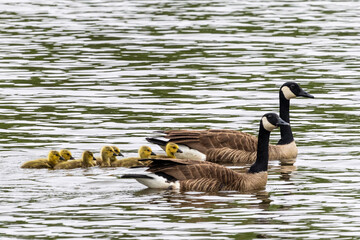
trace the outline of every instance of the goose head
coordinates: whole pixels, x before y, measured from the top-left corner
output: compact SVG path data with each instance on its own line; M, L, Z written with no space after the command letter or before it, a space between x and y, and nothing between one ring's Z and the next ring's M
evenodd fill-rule
M279 126L286 126L290 124L286 122L282 119L275 113L268 113L264 115L263 116L261 120L261 124L264 128L266 130L270 132Z
M113 150L117 155L118 156L123 156L124 158L124 156L121 152L119 148L115 146L110 146L114 149Z
M117 156L117 155L114 151L112 147L108 146L104 146L103 148L102 146L101 152L101 156L106 159L111 158L113 156Z
M84 151L82 155L82 159L84 164L88 166L92 166L95 159L96 161L96 158L94 157L92 152L88 151Z
M62 157L58 151L53 151L55 150L51 151L50 151L48 155L48 160L49 164L53 167L57 164L58 164L60 160L64 160L64 158Z
M64 161L72 160L74 159L70 151L66 149L62 149L60 152L60 154L64 159Z
M139 157L142 159L151 157L149 156L151 155L155 155L152 151L152 149L150 147L146 146L141 146L138 151Z
M175 158L175 153L182 153L182 152L179 148L179 147L176 143L170 142L168 144L167 142L166 149L166 153L168 157Z
M281 86L280 90L283 94L286 99L289 100L292 98L295 98L299 96L311 98L314 98L314 96L308 93L301 88L297 83L293 82L286 82Z

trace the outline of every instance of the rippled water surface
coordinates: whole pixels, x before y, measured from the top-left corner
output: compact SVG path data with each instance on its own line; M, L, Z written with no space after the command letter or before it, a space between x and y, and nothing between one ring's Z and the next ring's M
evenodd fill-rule
M0 1L0 106L1 110L0 225L0 239L56 239L60 238L83 239L103 238L142 239L249 239L257 238L278 239L360 239L360 147L360 80L359 29L360 3L356 1L117 1L108 0L102 1L46 1ZM154 130L173 128L203 129L208 128L239 129L257 135L259 118L266 112L278 110L278 89L285 81L296 81L316 99L297 98L291 101L291 123L300 153L293 166L275 161L270 162L268 185L265 190L245 194L230 192L207 194L196 192L179 193L150 190L132 180L124 180L117 177L130 170L121 168L98 168L57 171L21 169L20 165L25 161L46 156L50 149L69 148L77 158L87 149L98 153L103 145L116 144L126 156L136 156L137 149ZM280 138L278 129L270 136L273 144ZM161 152L157 146L151 146L155 152ZM229 166L239 170L245 166Z

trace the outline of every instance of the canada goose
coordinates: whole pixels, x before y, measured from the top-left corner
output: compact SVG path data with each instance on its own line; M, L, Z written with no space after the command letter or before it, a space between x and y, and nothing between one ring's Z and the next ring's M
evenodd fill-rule
M166 155L154 155L150 157L153 158L176 158L175 155L177 153L182 153L182 152L177 144L172 142L168 142L165 149Z
M257 157L255 162L246 173L239 173L224 166L214 163L199 160L179 159L153 159L147 170L150 174L126 174L120 178L134 178L139 182L151 188L177 189L181 191L202 191L207 192L236 190L234 191L247 191L265 188L267 181L267 174L269 151L268 147L269 143L270 132L278 126L289 125L274 113L268 113L261 118L258 138Z
M142 159L146 159L150 158L151 155L155 155L152 151L150 147L146 146L141 146L138 151L139 157L131 157L118 160L115 161L111 163L111 166L116 167L127 167L144 166L148 165L151 161L141 162L138 160Z
M83 168L91 167L95 166L94 164L94 160L96 160L94 157L92 152L88 151L84 151L82 155L82 159L79 159L71 161L62 162L57 164L54 168L55 169L66 169Z
M60 154L58 151L54 151L54 150L49 152L47 160L42 159L32 160L24 163L21 167L22 168L52 168L57 164L58 164L60 160L64 160L64 159Z
M96 158L97 165L98 165L102 167L109 167L111 166L110 159L113 156L117 156L117 155L114 151L112 147L108 146L105 146L101 148L100 155L102 155L98 158Z
M219 130L211 129L209 130L174 130L162 131L165 138L170 139L167 141L155 138L146 138L149 142L157 144L164 148L167 142L174 142L178 144L183 153L177 153L176 158L186 158L210 161L220 163L251 163L255 162L256 158L257 138L250 134L234 130ZM292 159L296 158L298 151L295 143L290 125L280 126L281 138L276 145L269 145L269 160L277 160ZM281 86L279 93L280 105L280 117L285 121L290 123L289 113L290 99L299 96L315 98L306 92L295 82L287 82Z
M61 149L60 151L60 155L64 158L64 161L73 160L74 160L74 158L69 150L65 149Z

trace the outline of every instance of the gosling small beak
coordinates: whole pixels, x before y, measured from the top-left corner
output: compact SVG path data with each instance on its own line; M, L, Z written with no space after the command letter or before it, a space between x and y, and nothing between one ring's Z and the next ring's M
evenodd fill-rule
M113 156L119 156L115 153L113 153Z
M124 156L121 152L117 155L120 156L124 157Z
M314 98L314 96L301 89L301 90L298 95L299 96L310 98Z
M59 159L64 161L65 160L61 155Z
M70 160L74 160L75 159L72 155L70 158Z
M96 161L96 158L94 156L93 159L94 160Z
M291 125L279 117L277 120L278 120L276 124L276 126L287 126Z
M178 148L177 153L183 153L183 151L179 149Z
M156 154L154 152L151 152L150 156L151 155L155 156Z

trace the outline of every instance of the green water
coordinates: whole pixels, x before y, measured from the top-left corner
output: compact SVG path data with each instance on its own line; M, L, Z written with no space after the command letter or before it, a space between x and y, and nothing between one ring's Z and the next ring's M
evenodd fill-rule
M359 168L360 99L358 15L360 17L360 3L352 1L341 2L333 1L155 1L28 1L21 0L0 2L0 129L1 133L0 202L0 239L95 239L252 239L256 238L277 239L360 239ZM307 91L314 95L315 99L298 98L291 101L291 124L299 150L295 165L285 165L275 161L270 162L268 184L265 190L244 194L233 192L210 194L194 192L179 193L151 190L132 180L117 179L129 169L118 168L57 171L21 169L20 165L25 161L46 156L50 149L69 148L77 159L85 149L98 154L102 146L111 144L119 147L126 156L136 156L137 150L155 130L175 128L198 129L218 128L239 129L256 135L260 118L265 112L278 111L278 89L285 81L296 81ZM271 135L272 144L279 140L279 130ZM161 152L160 148L152 145L154 152ZM230 166L239 170L245 166Z

